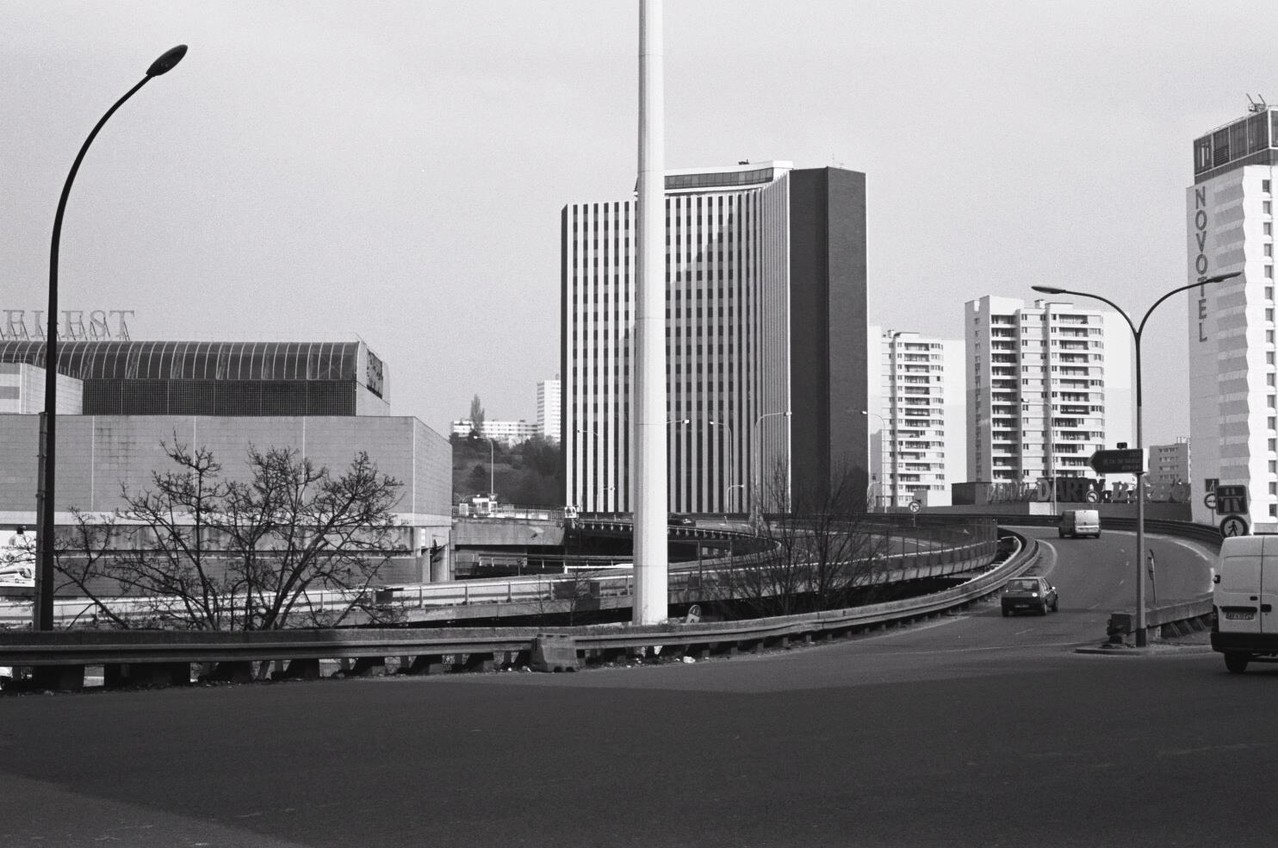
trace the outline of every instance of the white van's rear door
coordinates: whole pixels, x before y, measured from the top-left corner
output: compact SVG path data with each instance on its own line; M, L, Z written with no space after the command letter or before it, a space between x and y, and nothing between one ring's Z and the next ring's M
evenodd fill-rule
M1229 538L1223 542L1219 563L1219 581L1214 590L1214 603L1219 610L1218 626L1221 632L1256 634L1261 633L1260 594L1264 545L1266 538L1250 536ZM1274 572L1273 588L1278 589L1278 572ZM1271 555L1278 555L1278 544L1271 548ZM1274 619L1276 629L1278 629L1278 619Z
M1264 552L1260 567L1257 620L1259 633L1273 635L1278 634L1278 580L1278 536L1265 539Z

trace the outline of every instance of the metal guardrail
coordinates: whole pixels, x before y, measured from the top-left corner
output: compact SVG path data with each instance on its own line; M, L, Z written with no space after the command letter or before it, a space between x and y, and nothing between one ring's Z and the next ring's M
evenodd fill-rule
M518 628L311 630L240 632L168 631L0 631L0 664L35 667L58 672L59 685L79 689L85 665L101 665L108 669L108 677L120 678L119 667L151 664L172 667L200 663L237 664L272 661L307 661L412 656L422 668L438 668L443 656L468 656L468 667L490 665L495 654L527 655L546 628ZM933 616L969 604L997 590L1005 580L1022 572L1038 561L1037 543L1019 538L1022 546L1007 561L956 587L923 597L839 610L729 622L668 623L649 626L605 625L554 628L555 632L570 637L578 651L610 652L656 648L698 652L783 643L795 638L816 639Z
M633 574L626 568L576 572L566 575L530 575L384 587L378 590L379 604L394 606L410 620L422 620L412 611L466 608L468 618L481 617L474 608L492 604L495 616L503 615L499 607L561 601L557 588L587 580L593 587L592 597L627 598L633 596ZM769 561L774 543L753 534L715 528L677 528L693 538L731 538L753 543L758 552L683 562L671 565L669 585L672 595L683 601L711 600L694 593L711 576L721 569L748 568ZM978 541L962 545L931 546L880 556L881 569L888 574L883 580L912 580L946 575L971 569L973 557L991 557L995 543ZM66 627L93 621L97 604L84 598L56 598L54 616L55 626ZM331 590L307 594L306 605L317 609L342 610L351 605L357 593ZM0 626L22 626L31 620L31 600L0 600ZM112 611L125 615L153 613L166 605L157 599L124 597L108 601ZM629 522L617 525L629 530ZM670 527L673 539L677 527Z

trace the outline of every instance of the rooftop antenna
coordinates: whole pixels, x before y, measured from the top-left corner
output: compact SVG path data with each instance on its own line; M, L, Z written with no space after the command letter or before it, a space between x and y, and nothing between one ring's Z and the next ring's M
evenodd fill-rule
M1253 100L1250 94L1246 94L1249 101L1249 112L1254 113L1258 113L1266 111L1268 109L1268 105L1262 95L1257 94L1257 100Z

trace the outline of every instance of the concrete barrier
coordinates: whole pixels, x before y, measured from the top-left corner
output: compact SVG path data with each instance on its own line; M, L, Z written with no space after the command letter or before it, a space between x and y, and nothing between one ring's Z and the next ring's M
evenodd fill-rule
M577 670L579 664L575 640L572 635L562 634L539 634L534 641L531 657L530 668L538 672L571 672Z

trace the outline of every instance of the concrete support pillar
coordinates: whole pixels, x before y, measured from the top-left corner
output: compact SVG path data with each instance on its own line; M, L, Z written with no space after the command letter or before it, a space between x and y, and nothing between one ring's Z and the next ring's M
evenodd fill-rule
M352 670L349 674L352 676L367 677L376 676L383 676L386 670L384 657L376 656L378 657L362 657L357 659Z
M84 681L85 665L57 665L55 666L38 666L33 668L32 675L33 683L36 688L41 690L78 691L83 688Z
M662 0L640 0L638 201L637 212L636 359L634 401L634 573L633 624L658 624L668 616L668 561L667 538L668 507L665 306L665 225Z
M282 679L318 680L320 676L320 659L294 659L289 661L282 674Z
M407 673L417 675L440 674L445 673L449 671L448 666L444 663L443 656L439 655L421 655L414 658Z

